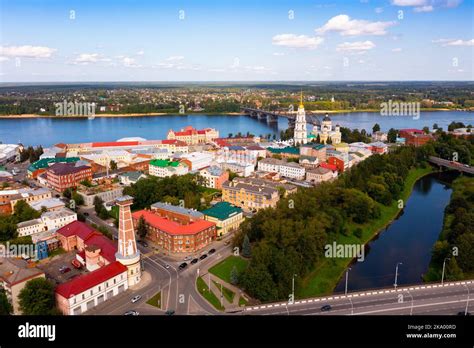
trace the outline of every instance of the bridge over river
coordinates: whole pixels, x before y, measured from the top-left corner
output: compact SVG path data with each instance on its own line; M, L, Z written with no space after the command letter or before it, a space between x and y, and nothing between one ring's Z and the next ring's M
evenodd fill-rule
M443 167L459 171L463 173L465 173L473 175L474 173L474 167L461 163L444 159L438 157L430 156L428 161L441 167Z
M278 122L278 118L281 117L287 118L290 127L293 127L295 122L296 116L296 112L278 111L272 111L247 107L241 107L242 113L247 115L253 118L257 118L259 120L265 120L270 123ZM309 124L321 126L321 122L317 114L310 113L306 112L306 122Z

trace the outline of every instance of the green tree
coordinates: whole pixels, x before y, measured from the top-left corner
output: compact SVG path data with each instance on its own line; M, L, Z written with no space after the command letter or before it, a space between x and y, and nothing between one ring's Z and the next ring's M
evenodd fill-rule
M38 218L41 216L41 212L39 212L32 208L28 203L23 200L19 200L15 205L14 208L14 212L13 216L15 217L17 222L22 222Z
M236 267L235 264L231 270L230 275L230 280L231 284L236 285L238 284L238 272Z
M4 289L0 289L0 315L9 315L13 312L13 308L7 297L6 293Z
M437 130L439 127L437 123L434 123L432 127L434 129L432 130Z
M25 286L20 292L18 296L20 309L24 315L50 315L55 314L55 308L54 285L48 280L44 278L35 278L27 282Z
M389 143L395 143L397 138L398 132L396 129L392 128L390 128L387 135L387 139Z
M73 192L72 197L72 198L77 206L85 204L84 203L84 198L79 193L75 192Z
M137 229L137 233L139 236L141 240L144 240L146 238L148 230L147 232L147 229L146 222L143 216L141 216L138 222Z
M381 129L379 124L377 122L372 128L373 133L375 133L379 131L381 130L379 129Z
M251 247L249 237L246 235L245 234L242 246L242 256L248 258L252 257L251 256Z
M71 188L66 188L63 192L63 196L66 198L71 199L72 197L72 192L73 192Z
M116 162L113 160L111 160L110 163L110 170L114 171L117 170L118 167Z

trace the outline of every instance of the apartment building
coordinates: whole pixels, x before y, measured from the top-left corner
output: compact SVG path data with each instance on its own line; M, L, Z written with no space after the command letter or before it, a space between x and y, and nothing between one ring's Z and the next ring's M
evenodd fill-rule
M247 211L257 211L264 208L273 207L276 205L279 199L279 193L277 189L254 184L251 182L227 181L222 185L222 200L242 208Z

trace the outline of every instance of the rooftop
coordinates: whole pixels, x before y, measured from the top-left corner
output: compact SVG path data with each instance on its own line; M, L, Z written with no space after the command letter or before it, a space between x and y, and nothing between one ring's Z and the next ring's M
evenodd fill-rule
M167 210L168 211L174 212L179 214L186 215L196 218L200 218L200 219L204 218L204 215L200 212L196 210L173 205L168 203L167 203L158 202L151 205L151 208Z
M115 261L90 273L80 276L72 280L62 284L58 285L55 292L67 299L75 295L79 294L120 274L127 271L127 267L126 267L119 262Z
M132 215L135 219L139 219L142 215L146 222L152 226L166 233L173 235L192 235L212 227L216 225L211 222L201 219L196 220L184 225L179 223L160 216L156 214L151 211L145 210L141 210L133 213ZM203 215L202 213L199 214Z
M0 257L0 279L4 281L10 285L10 286L30 279L36 276L43 274L43 271L35 267L29 267L29 265L26 261L9 257Z
M224 220L229 218L242 212L242 209L231 204L227 202L218 202L210 208L202 211L203 214L216 218L220 220Z
M150 162L149 164L154 166L161 167L167 167L172 166L170 167L175 167L179 166L180 162L176 161L165 160L161 159L155 159L151 161Z

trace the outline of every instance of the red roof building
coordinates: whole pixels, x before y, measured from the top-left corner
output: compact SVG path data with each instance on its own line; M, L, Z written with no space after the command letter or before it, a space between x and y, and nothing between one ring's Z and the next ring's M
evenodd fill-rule
M338 169L336 165L327 163L326 162L322 162L321 164L320 162L320 167L327 168L325 169L330 169L331 171L336 172Z
M431 140L433 140L433 136L430 134L425 134L422 130L416 129L402 129L399 131L399 135L401 138L405 138L405 144L407 145L411 145L416 147L421 146L425 144Z
M48 185L57 191L62 192L68 188L73 188L77 186L81 181L88 180L92 180L92 171L91 167L83 165L78 166L74 163L55 163L46 170L46 180Z
M195 219L186 224L181 221L174 221L148 210L141 210L132 214L134 222L134 226L138 226L138 221L142 215L147 225L148 233L146 237L164 249L171 252L194 252L203 248L213 241L217 235L215 223L207 221L203 219Z

